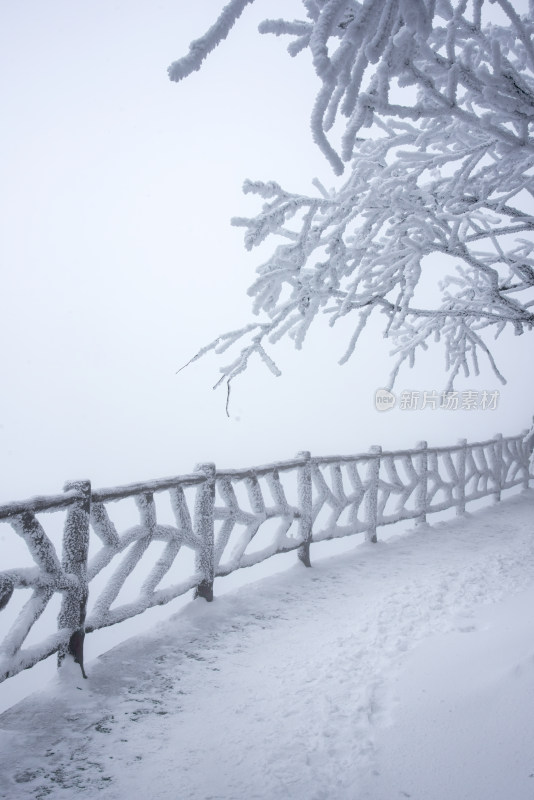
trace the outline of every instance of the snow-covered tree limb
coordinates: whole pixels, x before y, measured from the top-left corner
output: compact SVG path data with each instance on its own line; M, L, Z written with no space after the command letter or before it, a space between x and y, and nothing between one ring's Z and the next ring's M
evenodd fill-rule
M204 60L226 37L246 6L255 0L232 0L224 8L214 25L199 39L192 42L188 55L172 63L168 69L169 78L176 83L193 72L199 70Z
M254 313L266 315L264 321L221 338L207 347L219 352L243 337L248 341L234 361L222 370L222 380L237 376L255 353L276 373L265 347L287 334L300 348L311 323L320 311L330 314L331 324L350 313L355 316L354 332L342 361L349 359L370 316L379 313L385 317L384 335L391 338L397 359L392 381L403 362L413 363L416 351L435 339L444 342L450 377L479 370L478 357L482 352L502 380L484 336L492 330L497 336L508 326L518 335L533 328L534 282L534 13L521 17L507 0L362 0L302 0L307 18L301 21L269 20L260 25L260 32L291 36L290 54L308 50L321 85L311 116L312 135L338 176L350 162L350 176L329 192L316 183L317 195L290 193L277 184L247 181L244 188L264 199L263 209L252 219L234 218L233 224L244 227L247 250L272 237L274 250L249 291L254 300ZM503 20L499 25L489 17L496 6ZM214 38L206 35L205 55Z

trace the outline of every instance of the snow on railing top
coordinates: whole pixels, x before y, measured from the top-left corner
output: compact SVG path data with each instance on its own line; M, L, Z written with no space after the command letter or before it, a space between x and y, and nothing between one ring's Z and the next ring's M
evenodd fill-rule
M114 501L142 494L160 492L164 491L179 485L184 486L197 485L205 480L204 475L198 473L176 477L159 479L143 483L135 483L120 487L114 487L106 489L95 490L91 493L93 501L102 502Z
M265 475L274 471L283 472L289 471L301 466L306 462L306 459L309 454L299 454L299 456L293 459L284 461L271 463L263 465L239 469L233 469L217 470L217 479L226 477L235 478L245 478L253 475L258 476Z
M38 496L25 501L15 502L0 506L0 519L6 519L13 516L27 512L45 512L67 507L79 498L79 493L74 490L70 490L61 495L51 496Z
M0 505L0 524L9 524L23 542L26 564L0 571L0 681L57 652L60 662L69 651L83 668L83 640L85 633L123 621L196 588L194 594L212 600L214 578L260 562L276 554L296 550L301 561L309 567L311 543L360 533L374 543L379 527L405 520L425 522L428 514L452 508L462 514L468 502L492 495L499 501L502 490L529 485L530 438L523 434L467 444L466 440L449 447L429 447L421 441L415 449L384 451L378 446L363 454L312 457L308 452L299 453L294 459L243 469L216 470L213 464L202 464L191 474L93 491L88 481L67 484L64 494ZM63 533L58 536L57 520L62 521Z

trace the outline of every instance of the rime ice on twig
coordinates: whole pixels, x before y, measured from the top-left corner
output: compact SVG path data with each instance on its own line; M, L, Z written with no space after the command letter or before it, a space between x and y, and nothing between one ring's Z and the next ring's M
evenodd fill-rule
M255 0L232 0L224 8L216 22L203 37L191 43L189 54L170 65L168 69L169 78L173 81L178 81L200 68L203 61L212 50L226 37L246 6Z
M491 23L484 0L452 4L447 0L372 0L349 4L343 0L303 1L305 20L268 20L259 27L262 32L291 37L290 54L308 50L321 84L311 115L312 136L338 175L350 162L350 176L330 192L316 184L317 196L289 192L274 182L246 181L245 191L259 195L265 203L254 219L234 218L234 224L244 227L247 250L275 236L272 256L258 270L258 278L251 288L254 313L265 315L263 321L221 338L204 350L221 352L242 339L244 344L234 360L222 368L221 382L238 376L255 353L276 373L266 347L287 335L300 347L313 320L321 312L329 314L332 324L349 313L355 318L354 331L342 361L349 359L370 317L380 313L396 360L390 382L394 381L402 364L413 364L416 353L438 339L444 346L450 386L458 374L478 373L480 355L487 359L498 378L504 381L484 336L510 328L517 335L532 329L534 318L534 216L532 212L534 152L534 18L517 14L508 0L497 1L505 24ZM437 299L425 304L421 276L431 277ZM197 45L204 56L220 39L210 32ZM231 3L234 12L244 3Z

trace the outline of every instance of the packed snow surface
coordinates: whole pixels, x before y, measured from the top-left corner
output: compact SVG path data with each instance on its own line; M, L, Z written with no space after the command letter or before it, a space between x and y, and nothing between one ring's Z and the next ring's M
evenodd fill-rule
M47 687L0 715L0 796L14 800L79 796L113 800L140 797L162 800L389 800L404 798L416 800L532 800L534 792L534 550L533 523L534 493L530 490L501 503L455 519L418 528L377 544L358 544L349 552L315 561L312 570L298 565L218 598L211 605L197 599L166 622L87 663L88 681L82 680L77 666L69 663Z

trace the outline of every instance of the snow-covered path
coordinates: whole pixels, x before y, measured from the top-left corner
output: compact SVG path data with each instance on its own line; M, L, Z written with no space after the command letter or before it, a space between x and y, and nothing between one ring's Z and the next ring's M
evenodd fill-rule
M534 492L530 491L471 515L419 529L376 545L362 544L346 554L318 561L310 571L297 564L288 571L252 584L208 604L198 600L147 635L136 637L86 665L90 680L81 681L74 664L42 691L0 716L0 797L65 799L73 795L113 800L139 796L159 800L394 800L405 796L418 800L504 800L501 786L493 786L481 766L486 752L491 753L492 771L501 774L513 800L534 798L534 724L529 718L534 698L534 541L532 519ZM502 717L493 734L486 724L466 730L462 715L456 730L453 711L460 707L468 714L481 713L472 696L480 685L482 705L507 688L507 703L496 701L491 712ZM487 661L499 648L487 644L494 628L499 643L507 639L505 660ZM431 743L450 743L441 764ZM513 608L514 627L507 625L506 602ZM495 748L495 736L505 733L506 747ZM448 791L448 774L456 775L455 791ZM513 708L514 722L506 718L507 707ZM439 714L449 714L445 730Z

